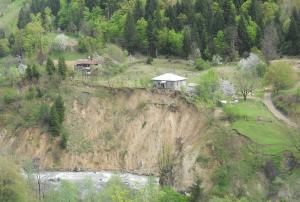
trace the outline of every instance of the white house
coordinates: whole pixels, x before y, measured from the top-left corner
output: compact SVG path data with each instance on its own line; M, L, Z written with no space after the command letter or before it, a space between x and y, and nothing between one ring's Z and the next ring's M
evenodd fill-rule
M152 78L153 83L155 88L164 89L176 90L180 90L183 88L181 87L186 87L187 83L187 78L182 77L174 74L172 73L168 73Z

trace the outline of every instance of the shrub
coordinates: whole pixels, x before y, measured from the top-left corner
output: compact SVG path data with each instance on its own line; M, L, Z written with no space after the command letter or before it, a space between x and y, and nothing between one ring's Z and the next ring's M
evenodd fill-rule
M62 149L66 149L67 147L68 137L69 137L66 131L64 130L62 130L61 135L61 141L60 145Z
M3 102L6 104L10 104L17 101L20 97L18 93L15 89L6 89L3 94Z
M256 70L258 77L263 78L267 70L267 64L263 63L259 63L261 64L256 65Z
M27 100L31 100L35 97L36 93L35 88L34 87L30 87L27 91L25 95L25 97Z
M146 64L151 65L152 65L152 64L154 60L152 57L148 57L146 63Z
M10 50L8 45L8 41L5 39L0 39L0 57L2 57L6 56L9 52Z
M67 49L68 43L69 38L65 35L64 34L61 34L57 35L53 42L52 47L53 50L56 51L65 51Z
M205 59L200 58L198 59L196 59L195 64L195 68L200 71L209 69L210 68L210 64L209 62L204 60Z
M273 181L277 175L277 173L275 165L273 161L272 160L268 160L265 164L263 170L264 168L265 176L271 181Z
M282 62L277 62L279 63L274 63L270 65L265 75L265 82L270 85L272 85L273 89L277 94L279 90L286 89L292 86L293 86L296 81L296 76L295 71L288 63Z

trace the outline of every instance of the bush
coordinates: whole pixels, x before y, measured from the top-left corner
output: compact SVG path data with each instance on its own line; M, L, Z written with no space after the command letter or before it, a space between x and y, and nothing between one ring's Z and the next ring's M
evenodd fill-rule
M61 135L61 141L60 145L62 149L66 149L67 147L68 137L69 137L66 131L64 130L62 130Z
M30 87L27 91L25 95L25 98L28 100L32 100L36 95L36 91L34 87Z
M69 38L65 35L64 34L60 34L58 35L57 35L53 42L52 47L53 50L56 51L64 51L66 50L68 46L68 42Z
M242 117L239 113L235 108L234 105L225 105L223 109L224 113L225 113L226 117L229 121L234 121L238 119L242 118ZM245 119L247 118L245 117L244 117Z
M296 74L294 69L288 63L282 62L277 62L279 63L274 63L270 65L265 75L265 80L266 84L272 85L273 89L277 94L279 90L286 89L291 87L295 84L296 80Z
M34 201L33 197L31 197L31 194L28 186L20 171L21 169L14 164L12 160L13 159L9 159L2 157L0 157L0 201L13 202L21 202Z
M209 62L204 60L201 58L197 59L196 58L195 64L195 68L200 71L209 69L211 65L210 64Z
M6 89L3 94L3 102L6 104L10 104L17 101L20 97L18 93L15 89Z
M8 41L5 39L0 39L0 57L2 57L6 56L9 52L10 50L8 45Z
M153 61L154 61L152 57L148 57L146 63L147 64L152 65Z

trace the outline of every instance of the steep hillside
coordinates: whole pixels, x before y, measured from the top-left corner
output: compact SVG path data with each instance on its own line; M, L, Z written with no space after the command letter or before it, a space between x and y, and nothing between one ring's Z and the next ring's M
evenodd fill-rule
M191 172L199 152L205 155L210 155L207 146L208 131L206 127L207 123L205 113L200 111L178 95L159 92L153 92L142 90L123 89L111 90L103 88L88 88L69 97L66 104L67 108L67 114L65 126L70 136L67 151L61 151L57 139L51 139L41 128L30 128L23 131L16 137L7 137L3 129L0 144L1 148L5 148L14 151L18 154L41 158L43 166L47 169L64 170L121 170L143 174L148 174L152 173L158 175L159 171L158 159L164 148L166 154L170 151L171 161L178 167L175 180L178 187L185 187L192 184L193 176ZM201 171L206 183L209 184L209 179L207 174L212 172L212 165Z

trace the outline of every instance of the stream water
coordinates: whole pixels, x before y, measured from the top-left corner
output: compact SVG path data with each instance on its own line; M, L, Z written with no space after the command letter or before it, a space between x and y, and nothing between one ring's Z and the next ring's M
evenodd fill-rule
M99 190L110 180L112 176L116 175L119 176L122 181L131 188L135 189L139 189L144 187L148 182L150 176L144 176L136 175L128 173L118 173L103 171L99 172L41 172L38 174L33 174L33 178L37 181L40 178L40 187L42 192L47 192L49 189L58 187L62 181L68 181L74 183L78 185L81 192L85 184L89 179L95 186ZM158 178L153 176L154 183L158 185Z

